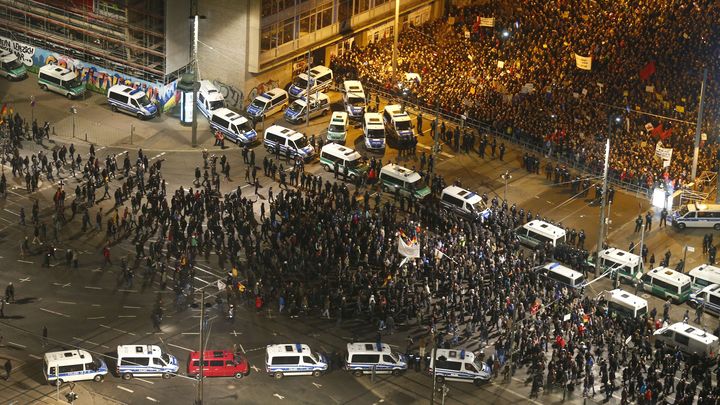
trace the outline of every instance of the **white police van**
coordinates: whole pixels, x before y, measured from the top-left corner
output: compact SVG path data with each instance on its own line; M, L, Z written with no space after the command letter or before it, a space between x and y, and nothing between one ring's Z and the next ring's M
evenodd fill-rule
M367 112L363 118L363 126L362 126L364 138L364 143L367 150L385 150L385 129L382 120L381 114L372 112Z
M443 189L440 200L441 205L446 208L466 218L483 221L488 218L490 211L486 206L481 196L473 192L471 192L458 186L451 185Z
M62 67L53 64L50 64L40 67L38 75L38 83L41 89L45 91L49 90L63 95L70 99L83 95L86 90L85 84L78 78L77 73Z
M388 344L364 343L348 343L345 358L345 370L352 372L357 377L375 372L377 374L391 374L397 376L408 369L407 360L405 355L399 353L393 352Z
M330 142L334 142L338 143L345 144L346 140L347 133L348 117L348 113L341 111L336 111L332 114L330 122L328 126L327 135L327 140Z
M606 270L611 270L613 274L611 278L615 276L614 272L617 272L617 276L621 279L634 280L638 279L643 275L641 257L637 255L615 248L609 248L607 249L601 250L599 256L600 266Z
M424 179L416 172L405 167L390 163L382 167L380 171L379 178L383 192L397 193L408 196L413 196L419 200L421 200L429 196L431 192Z
M566 233L564 229L540 220L533 220L515 229L515 232L521 244L530 248L535 248L547 242L551 243L553 247L557 246L559 244L565 243Z
M343 100L346 110L350 118L357 119L361 118L365 112L367 103L366 97L362 85L360 81L356 80L345 80L343 84L344 87Z
M400 143L406 144L414 139L415 135L412 122L409 115L403 111L400 105L389 105L384 108L383 119L388 136Z
M630 318L636 318L645 315L648 311L647 300L625 291L621 289L616 289L608 291L604 291L602 295L607 304L608 313L613 313L621 317Z
M586 281L584 275L581 273L564 266L559 263L554 262L546 264L543 268L543 273L546 278L574 289L581 288L586 285Z
M156 105L152 103L141 89L134 89L125 85L118 84L113 86L108 90L107 97L112 111L116 112L120 111L135 116L140 119L151 118L159 114L159 110Z
M165 379L171 378L169 377L176 375L179 367L177 359L172 355L163 352L159 346L155 345L119 345L117 348L117 364L116 373L125 380L131 379L135 376L149 377L154 376L160 376Z
M317 352L313 353L308 345L304 344L275 344L271 345L267 345L265 360L267 374L279 379L289 375L311 375L318 378L328 370L328 362L326 358L323 354Z
M683 322L680 322L658 329L654 332L652 338L655 342L655 347L660 347L666 345L672 348L678 347L681 351L689 354L706 355L713 358L718 352L718 337L707 332L701 328Z
M359 177L367 175L368 166L364 161L361 155L353 149L345 146L334 143L328 143L322 147L320 155L320 163L327 172L333 172L336 164L340 173L344 173L346 166L348 173L349 180L353 181Z
M709 264L703 264L690 270L688 274L692 280L692 285L694 292L712 284L720 284L720 268Z
M212 129L217 130L223 133L225 137L239 145L251 145L258 142L257 134L247 119L239 114L227 108L222 108L214 110L210 119L210 125Z
M720 284L711 284L694 293L690 293L689 304L694 307L704 306L704 310L720 316Z
M427 371L430 375L434 375L437 382L441 383L445 381L473 382L478 386L490 380L492 374L490 368L485 363L478 361L473 352L463 349L435 349L435 355L431 356L430 365Z
M690 227L707 228L711 227L716 230L720 230L720 204L704 204L695 203L682 206L678 211L674 212L671 218L673 227L674 226L681 230Z
M197 97L197 104L198 108L205 117L210 118L214 111L219 109L225 107L224 97L218 90L212 82L208 80L200 80L200 88Z
M0 53L0 76L2 76L12 80L25 78L27 75L27 71L24 64L13 52L2 50Z
M272 125L265 130L264 143L267 150L272 153L276 153L283 156L288 156L293 158L299 156L306 161L312 160L315 156L315 151L313 147L309 142L305 135L291 129L277 125Z
M319 116L325 116L330 110L330 101L328 96L323 93L313 93L307 98L301 98L297 99L285 110L284 117L287 122L294 124L298 124L304 122L308 116L312 119Z
M333 71L327 67L321 65L312 68L309 72L310 75L308 87L308 76L307 72L300 73L293 81L288 90L289 93L292 98L297 98L304 97L309 88L309 94L322 91L326 91L331 87L333 80Z
M84 350L66 350L61 351L45 353L43 360L43 372L48 383L53 385L68 382L91 380L98 382L102 381L108 373L108 368L105 362L99 358L95 358L88 352Z
M280 88L275 88L255 97L255 98L247 107L246 112L252 119L257 120L264 116L267 117L283 109L288 106L288 93L284 90Z

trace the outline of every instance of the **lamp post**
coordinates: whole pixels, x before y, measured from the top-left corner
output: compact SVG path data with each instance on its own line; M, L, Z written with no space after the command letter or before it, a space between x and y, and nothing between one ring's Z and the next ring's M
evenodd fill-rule
M34 122L34 108L36 103L35 100L35 96L33 95L30 96L31 114L31 122Z
M394 38L393 46L392 63L392 81L393 87L397 85L397 66L398 48L399 26L399 20L400 0L395 0L395 7L394 26L393 30Z
M198 7L197 0L193 0L191 6L192 32L191 55L192 59L191 63L192 69L193 91L192 100L192 120L191 143L192 147L198 147L197 134L197 117L198 113L197 102L197 93L199 89L198 80L199 80L197 52L198 46L198 39L199 19L205 19L206 17L198 14Z
M509 170L505 170L507 171L501 176L505 183L504 192L504 201L507 202L507 197L508 181L512 179L512 175L510 175Z
M73 106L70 107L70 110L69 110L72 115L72 138L75 138L75 128L76 130L75 116L77 113L77 107L73 105Z

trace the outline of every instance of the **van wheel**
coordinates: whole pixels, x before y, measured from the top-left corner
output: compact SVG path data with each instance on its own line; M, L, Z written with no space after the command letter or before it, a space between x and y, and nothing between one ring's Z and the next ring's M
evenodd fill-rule
M484 382L484 381L480 379L476 379L475 381L474 379L474 384L478 387L482 386Z
M678 225L677 225L680 230L684 230L686 226L686 224L684 223L678 223Z
M282 379L283 377L283 373L281 372L275 372L274 374L274 378L278 380Z
M436 376L436 382L439 383L443 383L444 381L444 377L442 376Z
M113 105L111 105L111 108L112 112L118 112L118 110L117 106Z
M314 370L312 374L313 376L314 377L320 377L322 374L323 373L319 370L315 370L315 372Z
M326 109L327 110L323 110L322 115L323 117L327 115L328 114L328 110Z
M136 115L138 119L143 119L143 114L139 112L136 114Z
M102 382L104 380L104 376L102 375L97 375L92 379L96 382Z
M43 91L47 91L48 89L46 85L45 84L41 84L40 87L41 90Z
M163 379L169 379L172 375L169 373L163 373L162 376Z
M238 372L239 373L235 373L234 377L237 379L241 379L245 376L242 373Z
M332 169L329 165L324 165L323 167L325 171L329 173L330 171L331 173Z
M720 230L720 223L716 224L714 226L715 231L716 230Z
M397 369L393 369L395 370L392 370L392 375L395 376L399 376L401 374L401 370Z
M361 377L363 374L362 370L354 370L353 373L354 376L357 377Z
M63 384L63 380L61 379L56 379L53 383L53 385L57 386L61 386Z
M72 100L73 99L73 95L71 93L67 93L66 96L69 100Z
M122 375L122 379L125 380L129 380L133 378L133 375L131 373L127 372L123 374Z

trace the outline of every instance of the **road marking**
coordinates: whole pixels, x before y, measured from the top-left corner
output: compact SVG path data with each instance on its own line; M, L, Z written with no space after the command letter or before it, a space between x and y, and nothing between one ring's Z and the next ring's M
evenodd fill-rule
M242 344L239 344L240 347L242 352L245 354L246 353L244 348Z
M43 358L41 357L33 354L29 354L29 357L40 360L41 359Z
M167 343L168 345L185 350L191 352L195 351L194 350L181 346L170 343Z
M124 307L123 305L123 308L130 309L141 309L141 307L133 306L129 306L125 305Z
M73 337L73 339L86 342L87 343L92 344L98 346L101 344L97 343L91 341L76 337Z
M18 262L29 264L33 264L36 262L30 261L29 261L17 259Z
M27 278L22 278L18 280L21 282L27 282L31 281L30 277L25 277Z
M199 332L183 332L180 334L185 335L199 335Z
M282 400L286 397L279 395L281 394L274 393L273 395L281 400Z
M71 316L57 312L43 308L38 308L41 310L45 312L51 313L56 315L65 317L69 318Z
M53 282L55 283L51 283L56 286L60 286L64 288L71 286L71 283L68 283L64 284Z
M135 377L136 380L142 381L149 384L153 385L154 383L154 382L140 378Z
M99 307L102 305L98 304L91 304L92 307Z
M27 346L16 343L9 341L8 340L8 345L10 345L18 347L25 349L27 348Z
M61 301L57 301L57 303L62 304L72 305L76 305L76 303L75 302Z
M85 318L88 320L92 320L103 319L106 317L104 316L101 316L97 317L89 317Z
M123 292L134 293L138 292L135 290L119 289L118 291Z
M253 364L251 367L255 372L260 372L260 369L258 367Z
M314 382L312 383L317 389L318 387L318 389L322 387L322 385Z
M6 208L3 210L14 215L19 216L19 214L12 211Z
M146 395L146 399L147 399L153 402L159 402L159 401L151 397L147 396Z
M130 389L117 385L116 387L127 392L134 393L134 391Z
M118 318L134 318L137 316L135 315L119 315Z
M102 288L100 287L90 286L86 286L83 288L87 289L102 290Z
M232 333L231 331L230 334L234 335L236 338L238 335L242 335L244 333L240 332L236 332L234 329Z
M111 327L103 324L99 324L99 326L100 326L107 329L111 329Z

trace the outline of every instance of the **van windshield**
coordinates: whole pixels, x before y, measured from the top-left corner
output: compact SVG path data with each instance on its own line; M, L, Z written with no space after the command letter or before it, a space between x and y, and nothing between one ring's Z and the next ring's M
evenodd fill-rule
M245 121L241 122L235 123L239 131L243 133L246 133L252 131L253 129L249 122L250 121Z
M303 106L298 103L293 103L287 108L292 112L298 114L302 113L304 110L304 106Z
M18 68L21 67L21 62L17 59L16 59L6 62L3 63L3 67L8 70L13 70Z
M348 104L349 104L355 107L361 107L365 106L365 99L361 97L355 96L352 96L348 97Z
M171 362L169 355L166 353L162 353L161 356L162 360L167 364L169 365Z
M294 142L297 148L301 149L306 147L307 145L308 147L308 140L304 137L297 139Z
M71 80L63 82L63 86L68 89L72 89L81 86L81 82L80 81L77 77Z
M688 213L689 210L687 206L682 206L682 207L678 212L677 214L680 216L683 216Z
M308 81L298 76L294 79L293 84L294 86L302 89L306 89L308 85Z
M397 130L407 130L411 129L411 122L409 121L397 121L395 125Z
M99 370L102 365L100 360L98 359L93 359L93 361L90 366L92 371L96 371Z
M147 106L151 104L150 101L146 95L143 95L143 96L137 99L139 105L143 106Z
M261 100L257 98L252 101L252 105L262 110L266 108L267 102Z
M335 124L331 124L329 127L329 131L334 132L345 132L345 126L343 125Z
M350 169L353 169L358 167L361 163L361 159L356 159L354 160L350 160L346 161L345 165Z
M382 129L369 129L367 132L367 137L377 139L384 138L384 130Z
M225 106L223 100L217 100L215 101L210 101L209 104L211 110L215 110L221 108L222 108Z
M412 183L409 183L408 186L410 189L415 190L420 190L427 187L427 186L423 178Z

